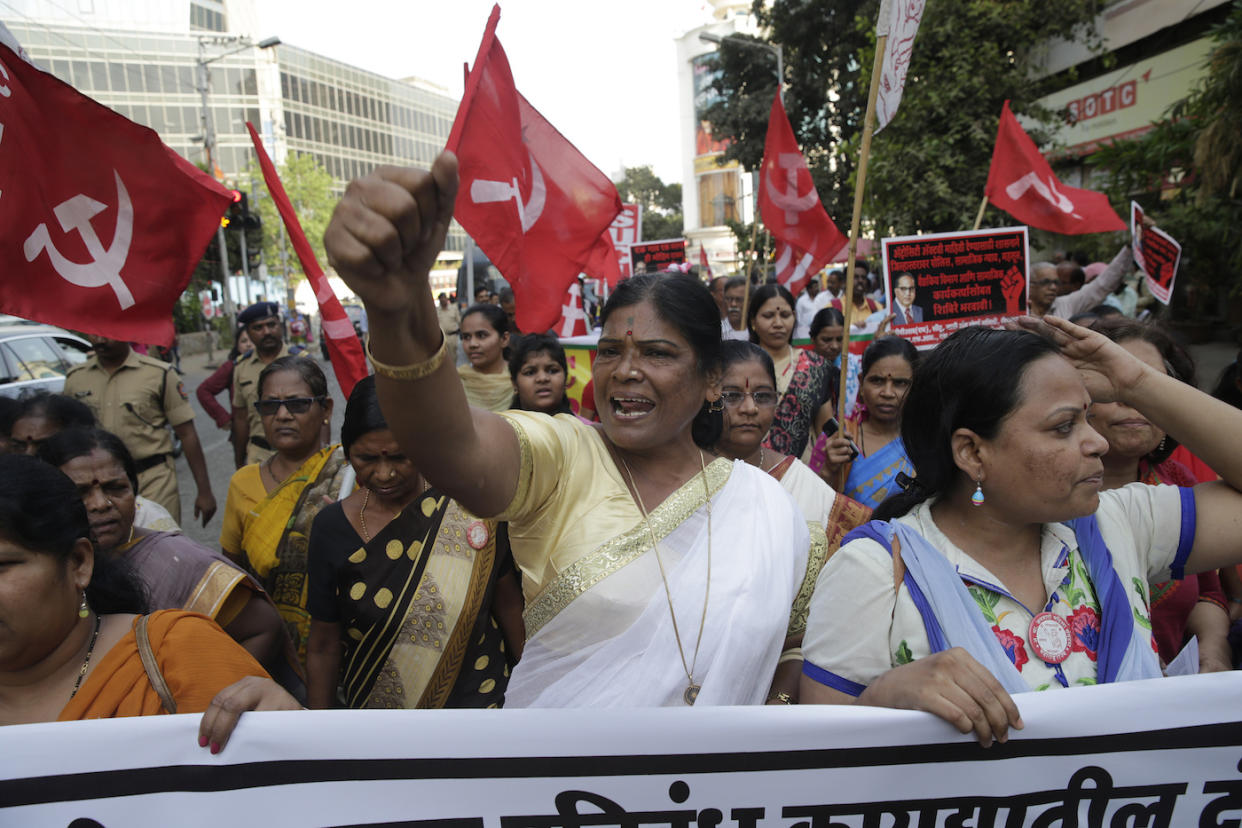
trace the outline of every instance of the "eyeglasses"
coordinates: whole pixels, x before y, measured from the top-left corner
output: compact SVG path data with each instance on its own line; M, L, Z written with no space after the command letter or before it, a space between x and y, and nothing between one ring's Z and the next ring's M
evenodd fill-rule
M906 292L915 292L916 289L915 286L898 286L894 288L895 291Z
M1046 287L1059 286L1060 282L1059 279L1044 279L1032 283L1036 287Z
M268 399L256 401L254 405L261 416L274 416L282 406L286 408L290 414L298 415L307 413L313 403L324 404L325 397L318 396L312 397L281 399Z
M775 391L760 390L754 392L726 391L722 392L721 399L726 406L735 407L740 405L748 395L758 407L772 407L776 405L779 399L779 395Z

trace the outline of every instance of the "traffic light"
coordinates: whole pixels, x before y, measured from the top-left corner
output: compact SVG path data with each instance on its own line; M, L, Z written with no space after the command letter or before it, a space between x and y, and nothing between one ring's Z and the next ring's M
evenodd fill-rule
M248 194L244 192L240 192L239 211L244 229L248 231L261 229L261 218L259 213L251 211L248 205Z

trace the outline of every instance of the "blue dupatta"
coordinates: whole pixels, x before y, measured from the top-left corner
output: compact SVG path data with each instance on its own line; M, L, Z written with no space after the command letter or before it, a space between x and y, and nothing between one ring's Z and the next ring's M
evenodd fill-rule
M846 536L842 546L857 538L873 539L892 554L894 537L899 541L901 558L906 567L903 582L921 615L933 654L959 645L991 672L1011 694L1030 690L983 618L953 564L916 531L897 522L872 521ZM1066 522L1075 533L1080 554L1085 562L1101 608L1101 630L1096 676L1099 683L1161 677L1160 665L1150 642L1150 634L1135 622L1128 595L1113 566L1112 556L1100 533L1094 514Z
M844 494L873 509L877 507L896 490L896 477L899 472L913 477L914 469L906 453L903 440L898 437L876 452L865 457L859 456L853 461L846 481Z

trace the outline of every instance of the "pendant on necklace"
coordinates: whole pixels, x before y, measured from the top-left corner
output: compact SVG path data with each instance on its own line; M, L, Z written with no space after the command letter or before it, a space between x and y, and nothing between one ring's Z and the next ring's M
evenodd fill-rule
M699 694L702 685L691 683L687 687L683 694L683 699L688 706L693 706Z

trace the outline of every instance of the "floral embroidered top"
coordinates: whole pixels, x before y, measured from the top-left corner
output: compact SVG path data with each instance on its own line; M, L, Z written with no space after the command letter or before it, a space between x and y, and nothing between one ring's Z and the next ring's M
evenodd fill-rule
M931 503L924 503L897 520L914 529L952 562L999 642L1030 687L1037 690L1096 683L1101 611L1099 602L1072 530L1062 524L1045 524L1041 540L1041 564L1048 600L1045 606L1027 607L1021 604L995 575L950 542L931 518ZM847 543L822 569L812 601L803 646L807 674L820 682L855 696L888 669L932 654L923 620L904 583L895 594L892 558L879 544L864 538ZM1134 485L1101 493L1096 517L1138 625L1151 631L1149 581L1164 581L1184 562L1194 538L1193 490L1175 487ZM1071 630L1070 654L1058 665L1040 660L1028 639L1032 617L1045 610L1066 620Z
M812 351L794 348L795 353L783 376L778 372L778 388L785 386L770 430L764 442L768 448L796 457L801 457L806 447L815 414L828 398L828 366L823 358Z

